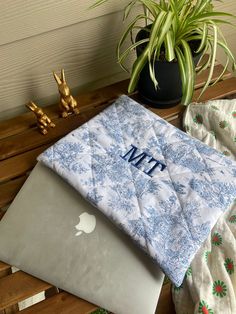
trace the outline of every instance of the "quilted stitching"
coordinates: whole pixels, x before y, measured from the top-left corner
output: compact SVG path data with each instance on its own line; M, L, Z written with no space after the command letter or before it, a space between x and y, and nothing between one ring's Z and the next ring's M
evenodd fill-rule
M50 148L40 156L39 160L47 164L51 168L55 165L55 170L63 177L85 197L96 206L141 246L162 268L176 286L180 286L187 270L197 250L207 237L218 218L236 196L236 168L235 164L209 147L190 137L132 100L126 96L122 96L112 105L101 113L54 145L54 157ZM143 151L166 164L167 168L162 172L157 170L152 178L142 172L142 166L139 170L126 160L121 158L129 149L130 145L135 145L141 152ZM67 153L71 147L76 152ZM63 154L60 144L65 149Z

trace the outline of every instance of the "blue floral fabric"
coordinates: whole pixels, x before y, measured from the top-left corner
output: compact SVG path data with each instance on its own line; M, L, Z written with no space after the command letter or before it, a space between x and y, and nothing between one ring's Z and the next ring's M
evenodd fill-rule
M216 151L171 125L127 96L121 96L116 102L92 119L60 140L40 155L38 159L57 172L86 198L106 215L120 228L125 232L148 254L154 259L176 286L180 286L195 254L201 245L206 239L220 215L227 210L236 197L236 163Z

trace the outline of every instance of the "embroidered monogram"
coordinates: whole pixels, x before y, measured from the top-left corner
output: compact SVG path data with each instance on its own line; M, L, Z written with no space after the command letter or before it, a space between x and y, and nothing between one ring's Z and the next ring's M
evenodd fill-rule
M146 174L151 177L153 177L152 174L157 167L160 166L160 171L163 171L166 167L166 165L157 160L145 152L143 152L137 155L136 154L138 150L138 148L133 145L131 145L131 149L123 156L119 156L123 159L129 162L135 167L139 169L145 164L152 164L152 167L148 169L146 169L147 167L143 170L142 171ZM154 161L156 163L153 165ZM148 161L147 158L150 158Z

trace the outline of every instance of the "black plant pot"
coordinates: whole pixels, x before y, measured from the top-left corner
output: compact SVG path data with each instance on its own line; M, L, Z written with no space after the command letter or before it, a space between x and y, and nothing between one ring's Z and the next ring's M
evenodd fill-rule
M171 62L163 61L156 60L154 67L155 75L159 85L157 89L156 89L150 77L149 66L150 65L146 64L140 74L140 77L138 83L138 91L142 100L147 104L152 107L161 108L169 108L174 106L179 103L182 97L182 83L179 68L178 61ZM146 30L142 30L137 34L136 41L147 38L148 34ZM193 57L194 64L196 66L202 54L198 54ZM139 56L142 52L145 46L137 46L137 55ZM196 44L199 45L199 43Z

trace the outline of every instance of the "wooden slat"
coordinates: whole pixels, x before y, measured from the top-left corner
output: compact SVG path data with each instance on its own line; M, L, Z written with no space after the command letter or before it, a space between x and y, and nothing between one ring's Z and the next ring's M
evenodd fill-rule
M91 313L97 309L97 306L90 303L65 292L62 292L58 294L41 302L26 309L20 312L23 314L59 314L57 313L64 314L87 314Z
M54 142L55 141L65 135L91 118L99 112L104 108L104 106L100 106L88 112L78 115L72 115L65 119L60 119L57 123L56 127L49 130L48 134L45 136L39 133L37 129L29 129L27 132L12 136L12 137L1 140L0 145L0 161L35 148L39 146Z
M23 175L29 171L35 166L36 162L36 157L47 148L50 144L48 145L44 145L36 149L29 151L25 153L8 159L0 162L0 183Z
M18 304L16 304L2 311L0 311L0 314L14 314L19 313L19 309Z
M6 139L2 140L0 144L0 161L13 156L30 150L42 145L47 144L59 138L66 133L67 129L69 131L85 121L82 115L75 116L70 117L59 123L54 129L50 129L50 130L46 137L39 133L37 129L35 128L28 131L19 135L16 135Z
M0 278L2 278L10 274L11 272L11 266L7 264L0 261ZM1 295L0 297L1 299Z
M6 183L0 184L0 208L1 208L9 204L14 198L18 192L25 181L27 177L28 176L23 176L21 177L10 181Z
M155 314L174 314L175 312L174 303L173 305L171 289L171 285L170 283L163 286L162 289L159 300L156 310Z
M233 77L226 80L220 82L215 85L208 88L199 101L204 101L209 100L220 99L236 93L236 78L234 77ZM198 98L200 94L200 90L197 90L194 94L193 101L197 101Z
M111 101L115 99L120 95L126 93L128 86L128 79L109 86L109 88L105 87L88 93L84 93L76 97L78 101L81 113L85 113L90 110ZM0 139L21 133L31 128L35 121L33 113L29 112L16 117L0 122ZM44 110L55 123L59 118L58 104L57 104L46 107Z
M101 105L108 102L112 102L114 100L119 96L127 92L128 84L129 80L125 80L114 84L108 87L110 88L105 87L91 92L82 94L77 97L81 109L81 113L85 112ZM26 113L15 118L4 121L0 123L0 139L17 134L23 132L31 127L34 122L34 115L31 113ZM58 111L58 105L52 105L45 108L45 112L56 122L59 118ZM202 74L197 77L195 88L197 89L203 86L206 81L209 71L210 70L205 70ZM216 79L223 69L222 65L216 65L214 71L213 76L213 80ZM226 72L223 78L225 79L231 76L231 72Z
M58 121L58 127L50 131L47 136L43 136L36 131L38 130L29 130L27 134L28 135L24 134L24 142L22 143L23 134L17 135L11 138L11 140L7 139L1 141L0 152L0 160L7 158L41 145L52 141L67 133L76 127L80 125L96 114L106 106L107 104L99 107L95 109L80 115L76 116L71 116L67 119ZM236 92L236 78L231 78L220 82L213 86L208 88L202 98L202 101L213 99L222 98L226 96ZM180 105L167 109L160 109L150 108L152 111L166 119L183 111L184 107ZM200 91L196 90L194 94L193 100L196 101Z
M236 78L234 77L233 77L226 80L219 82L215 85L208 88L199 101L204 101L223 98L236 93ZM180 105L182 104L177 104L177 105L171 108L165 109L153 108L149 108L150 110L163 118L168 120L169 119L174 116L178 115L183 112L186 108L187 107ZM197 89L194 93L193 98L193 102L198 100L198 96L200 95L201 90Z
M195 89L201 88L205 83L207 80L209 72L209 69L204 70L202 73L197 76L195 85ZM215 81L220 75L222 72L224 68L221 64L219 64L214 67L214 71L212 77L211 82ZM231 72L227 71L226 72L223 77L222 80L225 79L232 77L232 76Z
M16 303L26 299L38 293L46 290L53 286L47 283L29 275L21 271L18 271L8 276L4 277L0 279L0 310L2 310L16 304Z

